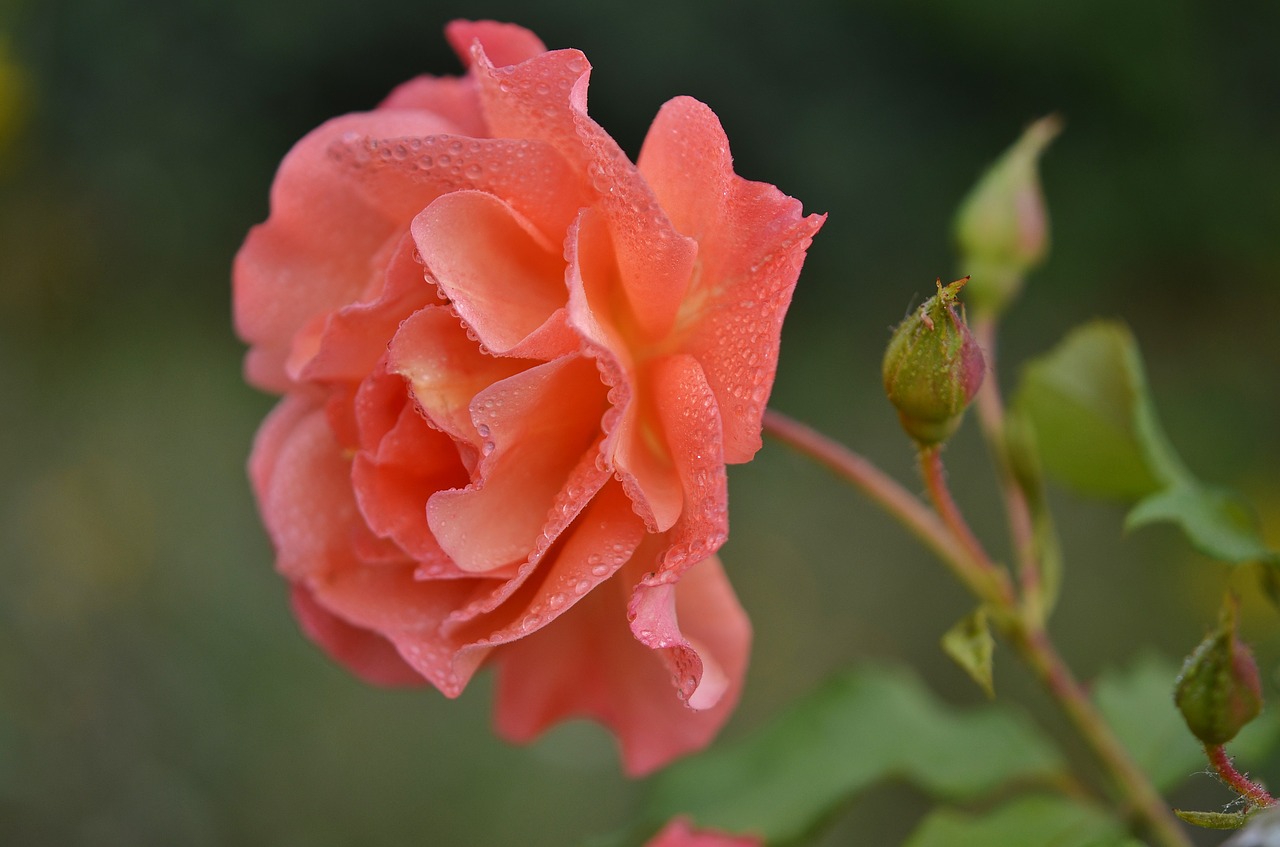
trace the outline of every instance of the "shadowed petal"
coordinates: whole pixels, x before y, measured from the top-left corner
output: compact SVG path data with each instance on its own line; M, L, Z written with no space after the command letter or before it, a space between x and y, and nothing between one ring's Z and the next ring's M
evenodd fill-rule
M473 421L484 445L475 483L464 489L434 494L428 505L429 523L441 545L463 570L479 572L526 559L534 549L552 504L577 462L595 443L604 406L604 390L590 359L573 356L536 366L495 384L477 394L469 406Z
M428 111L449 121L454 128L451 132L461 135L475 137L485 137L489 135L479 104L474 80L469 77L436 77L424 75L412 79L396 87L378 106L378 110L411 110Z
M401 567L355 567L342 570L308 584L317 603L351 625L375 632L390 642L409 665L447 696L456 698L484 658L484 651L473 651L464 662L454 662L458 644L439 633L441 621L474 589L473 580L417 580L412 564Z
M380 136L425 135L449 129L443 120L427 113L392 111L343 116L328 122L301 140L285 157L272 185L270 218L252 230L237 255L233 267L235 325L241 337L252 345L245 363L247 379L263 389L281 391L292 385L283 367L297 332L312 320L365 297L368 291L380 288L386 262L408 219L388 218L386 206L370 202L359 182L354 180L329 157L330 145L352 131Z
M444 307L432 306L420 310L402 324L390 344L387 369L408 379L415 400L431 422L460 443L473 445L478 459L481 440L471 419L470 402L482 390L525 369L532 363L481 354L474 341L468 338L457 317Z
M302 629L309 638L320 645L336 660L361 679L372 684L387 686L410 686L426 684L426 679L405 662L395 648L387 639L369 630L353 626L334 615L316 603L309 590L295 583L291 595L292 607Z
M359 525L359 515L350 484L351 465L335 441L322 409L313 408L298 416L292 398L283 402L264 426L251 461L254 475L264 521L277 552L277 569L294 580L342 566L351 560L351 544L354 528ZM268 454L274 454L274 462L269 462Z
M495 657L498 667L496 727L505 737L518 742L531 740L553 723L572 717L590 717L608 726L619 739L625 770L634 777L649 773L677 757L706 746L727 719L740 693L750 643L750 626L714 556L688 571L677 588L676 610L684 624L686 642L696 647L704 664L713 664L722 671L727 684L718 702L708 710L695 711L676 698L670 684L670 672L660 657L634 639L623 616L625 581L617 577L593 591L572 610L535 635L504 647Z
M446 631L461 641L478 640L481 644L495 645L518 640L546 626L570 609L586 595L610 577L629 560L644 536L644 527L619 486L615 484L604 485L567 530L560 545L552 548L516 591L511 591L500 606L490 603L491 613L475 617L456 615L457 625L446 624Z

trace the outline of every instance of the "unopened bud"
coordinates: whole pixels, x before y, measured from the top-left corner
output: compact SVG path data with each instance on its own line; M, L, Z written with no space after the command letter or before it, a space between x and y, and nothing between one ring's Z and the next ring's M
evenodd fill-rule
M1249 648L1236 638L1236 617L1237 601L1230 595L1223 607L1218 627L1195 650L1187 659L1175 685L1174 700L1192 733L1206 745L1221 745L1229 741L1261 711L1261 698L1258 668Z
M882 370L886 394L897 410L903 427L921 446L931 446L946 440L958 426L967 407L977 393L984 377L985 363L980 347L972 336L958 308L957 294L967 281L967 277L944 286L938 281L938 293L926 301L895 329L885 353Z
M1061 129L1057 116L1049 116L1032 124L1015 144L983 175L962 204L956 219L955 230L963 268L974 278L968 293L974 309L995 314L1001 313L1020 291L1024 274L1044 259L1049 246L1048 217L1037 169L1039 156Z

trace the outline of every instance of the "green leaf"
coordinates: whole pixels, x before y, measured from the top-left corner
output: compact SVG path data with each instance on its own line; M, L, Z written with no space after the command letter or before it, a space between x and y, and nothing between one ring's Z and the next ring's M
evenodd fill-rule
M1225 489L1204 487L1194 484L1184 484L1155 493L1141 500L1126 516L1125 529L1135 529L1155 522L1171 522L1180 526L1195 549L1214 559L1235 563L1258 562L1280 563L1280 555L1268 548L1262 538L1256 516L1249 504L1234 492Z
M985 609L980 607L962 619L942 636L941 645L945 653L955 661L983 690L989 698L995 698L992 661L995 642L990 630Z
M1156 522L1172 522L1180 527L1197 550L1215 559L1235 563L1258 561L1280 564L1280 554L1266 547L1249 506L1233 492L1201 484L1187 469L1169 443L1158 422L1137 345L1127 327L1117 322L1095 321L1073 330L1054 350L1026 365L1015 403L1015 412L1031 423L1047 472L1084 494L1136 501L1125 525L1133 529Z
M1110 671L1102 675L1093 686L1093 698L1101 712L1141 769L1150 776L1154 785L1161 791L1172 789L1193 774L1202 773L1206 767L1203 749L1187 729L1173 702L1172 694L1179 667L1172 661L1153 654L1144 654L1127 669ZM1274 711L1268 711L1240 732L1230 745L1230 752L1245 761L1261 759L1280 737L1280 724Z
M1032 423L1046 468L1055 477L1086 494L1134 500L1161 489L1184 475L1180 464L1166 448L1148 406L1146 379L1130 332L1120 323L1096 321L1074 330L1054 350L1026 365L1015 405Z
M903 847L1143 847L1140 842L1127 835L1121 822L1098 807L1065 797L1050 795L1023 796L981 816L949 809L940 809L930 814L905 843Z
M1241 811L1229 813L1219 812L1187 811L1174 809L1174 813L1182 820L1188 823L1202 828L1218 830L1233 830L1241 828L1247 821L1250 816L1247 812Z
M882 780L897 778L909 781L933 796L957 800L983 795L1015 781L1048 779L1064 769L1055 748L1020 714L995 705L960 711L939 704L915 676L904 670L862 668L835 677L753 736L675 765L652 781L644 818L652 828L678 813L689 814L698 825L734 832L755 832L771 843L800 837L857 793Z

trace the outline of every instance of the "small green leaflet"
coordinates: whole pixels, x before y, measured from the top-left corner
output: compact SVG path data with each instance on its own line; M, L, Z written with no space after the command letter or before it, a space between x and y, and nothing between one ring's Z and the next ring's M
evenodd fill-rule
M1050 474L1084 494L1136 502L1125 523L1131 529L1159 521L1177 524L1197 550L1212 558L1237 564L1258 561L1280 565L1280 554L1265 545L1249 505L1232 492L1202 484L1187 469L1169 443L1158 423L1137 345L1127 327L1116 321L1094 321L1072 331L1054 350L1026 365L1015 402L1016 411L1032 425L1044 465Z
M1242 811L1228 813L1224 812L1210 812L1175 810L1175 814L1183 821L1202 828L1218 830L1233 830L1241 828L1248 820L1249 814Z
M994 699L993 661L994 639L990 631L985 609L980 607L957 623L942 636L941 645L945 653L951 658L981 687L988 698Z

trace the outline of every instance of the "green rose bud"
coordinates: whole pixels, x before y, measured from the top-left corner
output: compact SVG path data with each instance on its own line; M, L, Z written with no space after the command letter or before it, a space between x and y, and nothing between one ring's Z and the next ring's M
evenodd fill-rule
M1031 125L1022 136L981 178L962 204L956 218L955 231L963 268L974 278L968 292L975 310L1000 314L1020 291L1024 274L1045 259L1049 243L1047 211L1037 171L1038 160L1046 147L1060 130L1060 121L1053 115Z
M1187 659L1175 685L1174 700L1192 733L1206 745L1219 746L1229 741L1261 711L1261 698L1258 668L1249 648L1236 639L1236 599L1231 595L1224 604L1218 627L1195 650Z
M906 432L924 448L945 441L960 424L965 410L976 394L984 378L985 366L983 355L958 309L957 294L967 281L967 277L944 286L938 281L938 293L926 301L895 329L885 353L882 370L886 394L898 411L900 420Z

